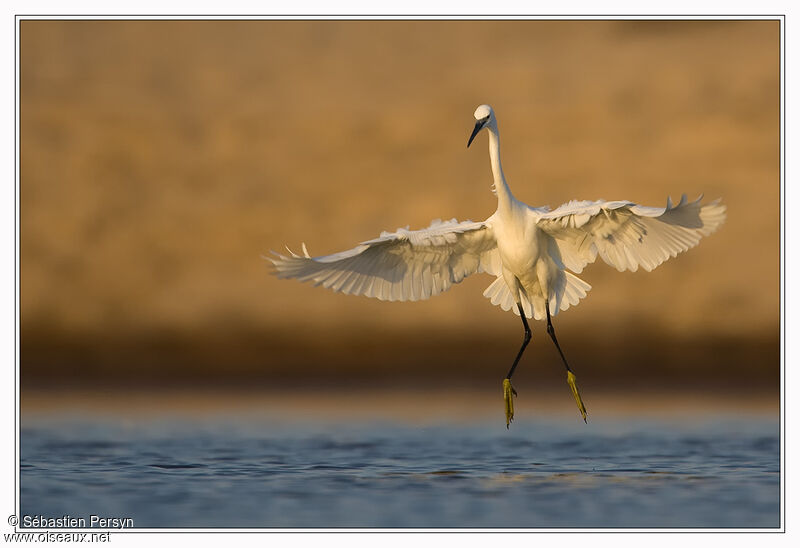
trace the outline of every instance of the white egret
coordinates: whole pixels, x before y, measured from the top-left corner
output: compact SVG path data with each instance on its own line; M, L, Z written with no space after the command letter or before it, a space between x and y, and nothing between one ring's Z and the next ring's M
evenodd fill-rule
M586 422L586 411L575 382L575 377L558 342L552 323L552 316L578 303L592 287L575 275L598 256L619 271L643 269L650 271L669 258L696 245L702 237L713 233L725 220L725 206L718 200L701 206L701 198L688 203L684 194L676 206L668 199L664 208L641 206L628 201L571 201L553 210L548 207L531 207L515 199L505 179L501 165L498 124L490 105L480 105L473 114L476 120L467 148L482 129L487 129L497 211L483 222L434 221L428 228L417 230L399 229L395 232L386 232L349 250L325 256L311 257L303 243L303 255L292 253L271 258L277 277L309 281L338 292L392 301L421 300L439 294L473 273L484 272L497 277L483 293L492 303L520 315L524 328L523 342L503 382L506 422L507 428L514 416L512 375L532 335L526 318L546 319L548 332L560 355L567 372L567 380L582 417Z

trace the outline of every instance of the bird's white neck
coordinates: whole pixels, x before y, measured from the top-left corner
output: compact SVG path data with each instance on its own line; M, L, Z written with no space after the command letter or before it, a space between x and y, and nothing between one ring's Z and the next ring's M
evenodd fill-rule
M500 146L499 135L496 127L488 127L489 141L489 151L494 184L494 190L497 196L499 208L505 208L511 205L515 200L505 179L501 163L500 154Z

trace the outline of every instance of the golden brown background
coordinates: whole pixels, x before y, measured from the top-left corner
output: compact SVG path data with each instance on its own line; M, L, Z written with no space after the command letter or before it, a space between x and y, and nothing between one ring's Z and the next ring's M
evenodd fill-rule
M21 168L21 365L23 385L240 383L264 385L298 381L367 384L417 382L423 375L440 386L488 381L496 392L522 337L519 319L492 306L481 294L492 278L477 274L438 298L416 303L390 303L346 296L272 277L262 255L305 241L313 255L340 251L397 226L425 227L433 218L484 219L495 209L485 136L465 150L477 104L489 102L498 114L505 172L515 196L532 205L557 205L570 199L622 199L663 207L668 195L724 199L729 218L720 231L653 272L621 273L599 261L580 276L594 286L586 299L554 320L559 338L584 388L609 383L641 384L646 379L699 389L733 386L777 388L779 365L779 21L22 21L20 34ZM563 382L563 370L540 322L516 379L520 383Z

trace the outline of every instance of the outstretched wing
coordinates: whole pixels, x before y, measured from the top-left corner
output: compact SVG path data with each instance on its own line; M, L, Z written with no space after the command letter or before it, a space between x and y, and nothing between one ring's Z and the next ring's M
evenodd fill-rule
M608 264L620 271L629 270L636 271L640 265L649 272L668 259L695 246L703 236L711 234L725 221L726 207L718 200L701 206L702 196L693 202L688 202L684 194L679 203L674 206L669 198L665 208L646 207L625 201L606 202L572 201L552 211L541 214L538 226L555 240L563 266L579 274L587 263L593 262L598 255Z
M500 273L500 262L493 231L487 223L467 221L460 223L453 219L445 222L436 219L428 228L412 231L402 228L393 233L383 232L378 238L361 243L353 249L326 256L310 257L304 246L304 257L291 252L289 256L274 253L278 258L268 258L274 265L278 278L295 278L301 281L312 281L318 285L346 294L359 295L392 301L421 300L439 294L475 272Z

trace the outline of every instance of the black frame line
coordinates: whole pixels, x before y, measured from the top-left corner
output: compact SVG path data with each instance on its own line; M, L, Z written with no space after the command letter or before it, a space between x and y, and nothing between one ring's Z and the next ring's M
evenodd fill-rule
M786 14L693 14L689 15L659 14L634 15L622 14L605 15L595 14L552 15L520 14L469 14L465 15L437 14L414 15L404 14L342 14L204 15L168 14L151 15L131 14L98 15L86 14L15 14L14 43L14 106L15 112L14 143L14 215L15 287L14 348L15 378L13 403L15 415L14 444L16 469L14 473L14 498L15 516L20 516L20 390L19 385L21 373L19 321L21 288L20 271L21 255L20 236L21 200L22 186L19 173L21 165L20 151L21 115L19 91L20 83L20 25L22 21L295 21L540 21L752 21L775 20L779 22L780 119L779 128L780 243L779 272L782 364L781 368L782 386L780 403L781 457L781 525L777 528L697 528L665 527L652 529L632 527L521 528L517 527L473 528L465 527L441 528L397 527L390 528L370 527L248 528L228 527L206 528L202 527L109 529L68 528L58 529L13 527L15 533L42 533L47 532L68 533L179 534L183 533L240 534L290 533L307 534L356 533L426 533L447 534L460 533L477 534L518 533L664 533L786 533L786 477L785 416L787 363L786 340L786 172Z

